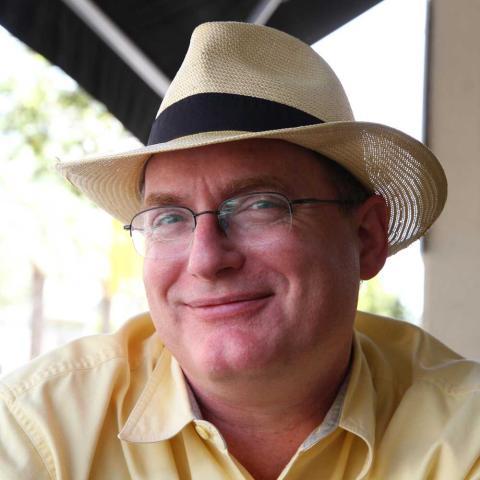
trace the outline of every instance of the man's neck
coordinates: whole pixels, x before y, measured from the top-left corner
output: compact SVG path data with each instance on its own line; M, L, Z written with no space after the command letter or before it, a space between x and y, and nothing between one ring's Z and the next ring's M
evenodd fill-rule
M256 383L250 386L243 384L234 389L223 388L216 390L203 388L194 382L190 382L204 419L210 421L221 433L226 441L230 453L253 475L256 480L276 478L311 432L321 424L332 404L349 370L350 354L346 353L337 359L334 368L325 368L318 378L298 385L292 384L292 377L284 379L266 379L263 385Z

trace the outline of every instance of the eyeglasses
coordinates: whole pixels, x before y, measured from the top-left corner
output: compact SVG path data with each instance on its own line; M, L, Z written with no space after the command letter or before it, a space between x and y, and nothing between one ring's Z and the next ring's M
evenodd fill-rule
M197 217L208 214L216 215L219 227L228 239L238 244L251 246L268 244L281 239L283 234L289 230L292 224L294 207L307 204L318 205L348 205L354 202L344 200L307 198L290 200L284 195L276 192L253 192L232 197L223 201L216 210L208 210L197 212L182 206L160 206L147 209L136 214L129 225L124 225L124 229L129 231L136 249L139 254L147 258L163 259L182 254L188 248L197 224Z

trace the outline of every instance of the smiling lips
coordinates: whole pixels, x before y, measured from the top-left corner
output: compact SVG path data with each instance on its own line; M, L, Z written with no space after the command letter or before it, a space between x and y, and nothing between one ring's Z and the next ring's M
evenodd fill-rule
M206 297L184 303L195 315L207 320L222 319L229 317L247 314L251 314L256 310L262 308L266 303L273 293L252 293L229 295L218 297Z

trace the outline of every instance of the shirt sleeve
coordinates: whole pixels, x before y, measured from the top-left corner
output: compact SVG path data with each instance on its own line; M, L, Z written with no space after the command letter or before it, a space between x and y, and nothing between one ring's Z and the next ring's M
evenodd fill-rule
M40 455L35 448L26 432L22 428L8 407L4 400L0 398L0 478L3 480L52 480Z

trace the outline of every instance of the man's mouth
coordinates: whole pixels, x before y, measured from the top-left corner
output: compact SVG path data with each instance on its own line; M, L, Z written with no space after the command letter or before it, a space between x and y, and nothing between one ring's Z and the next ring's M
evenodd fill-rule
M203 297L194 300L190 300L184 304L196 315L204 319L225 319L228 317L250 314L263 307L273 295L271 292L250 292L246 293L238 293L219 296Z

